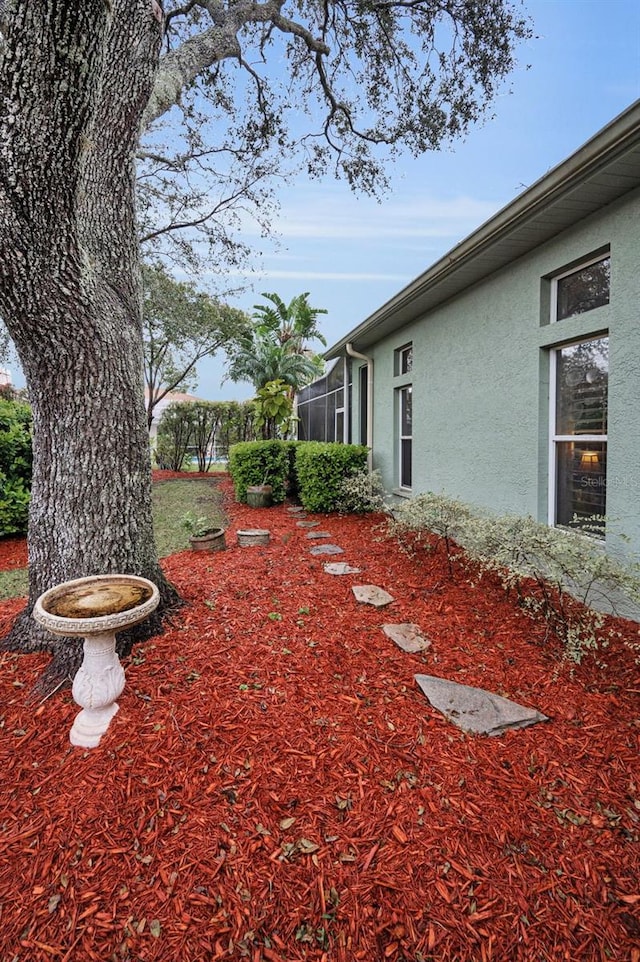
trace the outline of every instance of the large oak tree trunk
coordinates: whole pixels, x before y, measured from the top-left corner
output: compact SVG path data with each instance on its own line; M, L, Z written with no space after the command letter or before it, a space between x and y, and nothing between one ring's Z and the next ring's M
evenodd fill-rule
M27 383L34 419L34 473L29 528L30 604L13 631L13 643L26 650L47 646L69 667L75 659L68 646L37 628L29 615L35 600L46 588L74 577L119 571L149 577L159 585L165 607L176 599L158 565L151 518L151 469L144 403L139 256L134 213L134 161L140 122L155 77L161 36L157 5L148 0L85 0L81 4L42 0L9 3L5 43L0 62L0 89L8 91L0 123L0 311L15 342Z

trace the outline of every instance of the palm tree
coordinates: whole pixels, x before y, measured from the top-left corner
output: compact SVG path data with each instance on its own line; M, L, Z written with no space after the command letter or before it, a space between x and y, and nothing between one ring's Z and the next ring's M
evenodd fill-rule
M248 381L258 390L262 389L267 383L281 379L291 388L291 396L323 373L323 361L319 356L306 353L293 353L272 335L256 333L242 339L238 347L230 357L230 363L227 378L235 382Z
M326 309L314 308L308 303L309 291L295 296L287 305L277 293L262 293L262 296L272 303L255 305L253 317L257 320L256 330L259 334L274 334L278 342L288 353L301 354L307 352L307 343L313 340L318 340L326 346L326 340L319 330L317 322L318 315L328 313Z

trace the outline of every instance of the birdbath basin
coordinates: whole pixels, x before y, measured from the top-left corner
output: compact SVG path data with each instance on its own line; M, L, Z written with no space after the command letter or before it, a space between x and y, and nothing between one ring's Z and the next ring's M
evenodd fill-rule
M143 622L159 605L159 593L155 584L147 579L132 575L110 574L75 579L48 590L37 599L32 615L38 623L54 634L65 636L83 636L84 659L73 681L72 694L82 711L77 715L70 733L70 743L83 747L96 747L118 709L116 700L124 688L125 675L116 651L115 633Z

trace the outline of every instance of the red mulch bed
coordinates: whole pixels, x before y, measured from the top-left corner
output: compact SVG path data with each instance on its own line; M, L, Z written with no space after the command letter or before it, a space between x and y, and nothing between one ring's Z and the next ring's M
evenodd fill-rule
M188 601L166 633L137 649L126 662L127 683L116 718L97 750L71 748L67 736L77 708L67 690L36 706L28 695L46 660L41 656L2 656L0 676L3 716L0 738L0 959L24 962L104 960L319 962L448 962L640 962L640 781L637 665L632 650L619 641L576 667L561 661L559 649L493 585L449 581L441 556L410 556L386 537L381 519L331 516L319 520L361 575L332 578L309 552L312 543L283 506L264 511L229 504L228 551L210 555L186 552L165 559L166 571ZM414 683L414 673L429 673L488 688L544 711L550 722L495 738L464 735L431 708ZM417 622L434 641L429 652L403 654L380 630L383 622ZM356 603L350 588L356 583L374 583L393 593L396 602L381 610ZM273 539L267 547L238 548L236 529L268 526ZM0 606L4 626L20 602ZM621 624L629 640L638 641L637 627Z
M0 571L5 571L27 567L28 560L27 547L25 538L13 537L0 540Z

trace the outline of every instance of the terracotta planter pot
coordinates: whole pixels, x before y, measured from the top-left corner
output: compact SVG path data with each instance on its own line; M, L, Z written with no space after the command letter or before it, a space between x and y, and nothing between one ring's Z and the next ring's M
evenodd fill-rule
M264 484L247 487L247 505L258 508L270 507L272 503L272 486Z
M222 528L214 528L199 536L191 536L190 541L192 549L196 551L201 551L214 552L226 549L225 533Z

